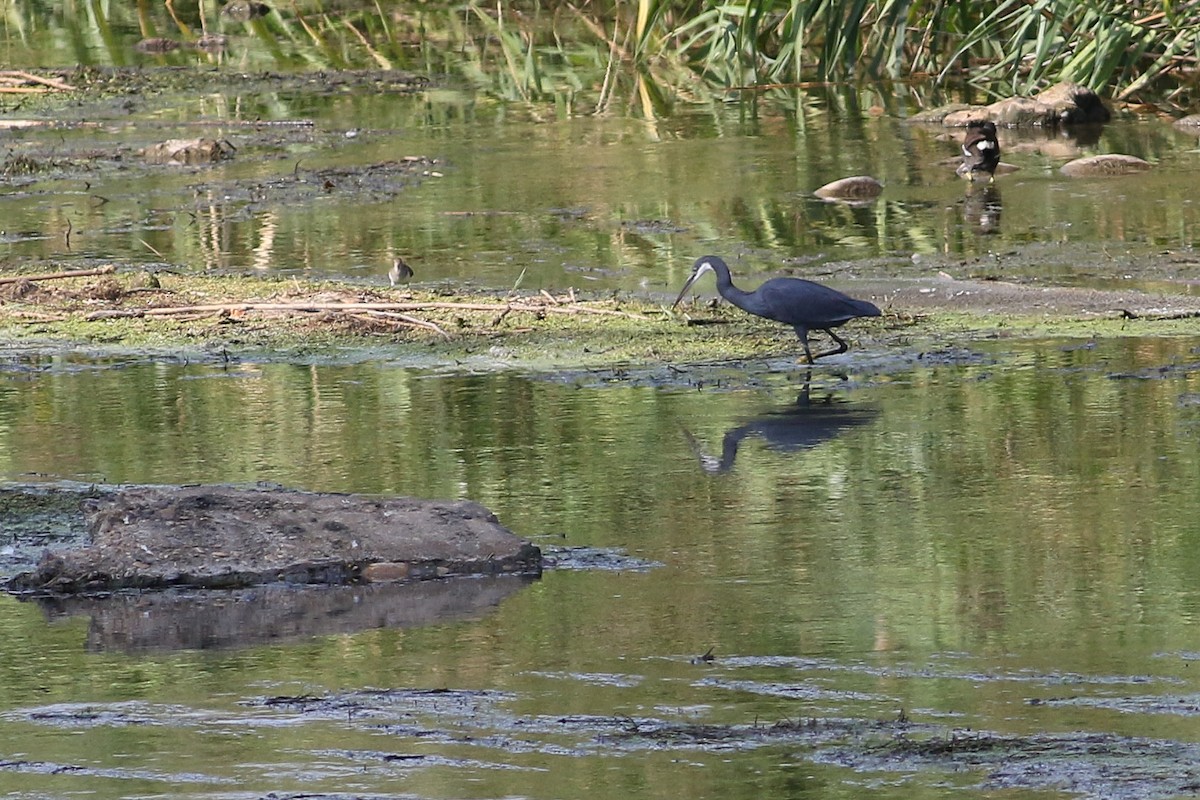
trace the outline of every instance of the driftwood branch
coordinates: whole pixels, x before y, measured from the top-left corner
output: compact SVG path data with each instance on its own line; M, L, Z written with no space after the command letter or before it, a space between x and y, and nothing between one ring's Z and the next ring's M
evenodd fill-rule
M31 92L46 91L46 87L62 91L73 91L74 87L60 80L39 76L28 72L17 70L0 71L0 92ZM35 83L39 87L22 87L15 84L20 82Z
M310 301L284 302L240 302L130 309L104 309L90 313L84 318L90 321L121 318L221 315L252 312L284 314L341 313L361 319L383 319L407 326L430 330L450 341L451 336L435 323L412 316L409 312L444 310L496 312L492 325L496 325L512 312L605 315L645 320L644 316L627 312L594 308L576 303L564 304L562 300L550 297L554 305L546 303L506 301L493 303L437 302L332 302Z
M403 325L431 330L449 341L451 337L440 327L434 323L404 314L381 311L370 311L365 313L365 318L370 319L380 318Z
M63 315L55 315L39 313L31 311L26 311L19 310L10 312L23 324L30 325L60 322L67 318Z
M6 284L17 283L24 281L45 281L78 277L83 277L110 274L117 270L112 264L97 268L28 275L19 275L0 278L0 285Z
M401 313L415 311L442 310L548 313L620 316L635 319L648 319L642 315L606 309L594 308L577 304L565 305L549 305L520 302L484 303L432 302L324 302L302 301L293 303L281 302L241 302L149 308L126 312L130 315L167 316L178 314L247 312L251 311L308 313L325 311L346 312L386 312Z

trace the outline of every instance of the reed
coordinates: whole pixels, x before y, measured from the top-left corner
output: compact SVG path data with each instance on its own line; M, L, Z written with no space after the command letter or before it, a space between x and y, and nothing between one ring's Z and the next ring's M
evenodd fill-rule
M777 82L783 80L839 81L857 79L932 77L941 82L963 79L997 93L1029 93L1058 80L1073 80L1122 99L1146 99L1157 92L1169 101L1195 92L1200 54L1200 3L1156 0L1006 0L987 4L958 0L754 0L720 3L709 0L663 37L678 55L712 78L727 81Z
M995 95L1030 92L1067 78L1119 99L1193 108L1200 100L1200 0L904 0L468 0L464 5L433 1L403 8L373 0L348 0L329 10L321 0L298 0L277 4L276 14L243 26L221 18L216 2L200 2L196 16L185 19L168 13L171 4L93 4L86 0L66 0L55 13L50 3L0 2L0 19L10 46L46 29L59 30L58 41L97 41L97 32L135 25L147 36L171 34L190 41L202 30L248 33L263 41L262 56L324 69L368 66L460 74L502 98L528 102L568 102L599 87L598 110L624 98L631 103L649 82L667 94L678 85L694 86L697 74L712 88L889 79L957 85L965 81ZM119 62L127 43L112 42L112 60Z

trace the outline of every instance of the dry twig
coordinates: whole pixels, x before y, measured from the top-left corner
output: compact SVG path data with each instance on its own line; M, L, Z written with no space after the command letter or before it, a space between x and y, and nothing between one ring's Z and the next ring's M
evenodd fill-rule
M107 265L99 268L27 275L18 275L0 278L0 284L19 283L23 281L45 281L78 277L83 277L110 274L116 271L115 265Z
M452 338L443 329L434 323L404 314L381 311L372 311L368 312L368 318L382 318L405 326L423 328L437 333L448 341Z
M0 72L0 92L11 93L33 93L44 92L50 89L62 91L72 91L76 88L59 80L40 76L20 70L5 70ZM23 85L30 83L36 86Z
M643 320L648 318L638 314L607 309L594 308L578 304L564 305L551 305L523 302L486 303L434 302L353 302L299 301L295 302L238 302L150 308L140 310L147 316L158 316L194 313L246 312L250 311L281 312L357 311L396 312L443 310L546 313L607 315Z

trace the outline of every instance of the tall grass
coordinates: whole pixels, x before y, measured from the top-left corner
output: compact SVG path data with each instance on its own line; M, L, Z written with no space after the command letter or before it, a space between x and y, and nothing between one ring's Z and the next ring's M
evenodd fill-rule
M648 16L663 20L691 13L662 36L663 50L684 58L712 78L731 84L935 76L939 81L962 79L1007 92L1028 93L1057 80L1069 79L1121 98L1143 98L1158 90L1171 99L1194 93L1200 56L1200 2L1193 0L1015 0L981 3L964 0L801 0L681 1L673 13L659 7L664 0L638 0Z
M57 4L0 0L0 39L22 40L48 28L59 42L91 42L96 32L136 26L145 37L194 27L256 36L277 61L310 64L315 68L376 67L459 73L502 98L527 102L584 103L601 112L620 101L645 106L647 97L694 90L698 74L709 87L750 86L758 88L800 83L880 79L972 83L995 95L1030 92L1066 78L1118 98L1186 107L1200 105L1200 0L699 0L474 0L393 5L375 0L292 0L276 3L270 16L242 26L221 18L217 3L205 0L181 20L170 3L115 4L70 0ZM112 42L113 61L120 63L125 43Z
M468 0L466 7L432 4L421 6L421 39L458 55L461 69L505 98L529 101L570 98L599 89L595 110L605 110L617 94L645 106L648 86L664 97L663 87L679 84L684 66L717 87L746 86L759 88L804 83L881 79L971 83L994 95L1029 94L1063 79L1078 82L1112 97L1187 107L1200 102L1197 76L1200 65L1200 0L999 0L983 3L966 0L592 0L586 3L555 0ZM379 22L386 15L374 4L357 12L365 28L389 28Z

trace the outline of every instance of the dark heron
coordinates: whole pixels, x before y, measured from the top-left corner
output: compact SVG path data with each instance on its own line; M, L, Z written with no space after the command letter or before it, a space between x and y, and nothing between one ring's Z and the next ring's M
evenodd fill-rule
M994 180L994 174L1000 162L1000 148L998 143L996 126L992 121L974 120L968 124L967 130L962 146L963 159L956 171L960 176L968 178L972 183L976 178L976 173L986 173L989 177L989 181Z
M808 363L812 364L816 358L842 353L848 349L847 343L834 333L833 329L857 317L881 316L879 308L867 301L854 299L838 291L817 283L793 277L781 277L769 279L751 293L734 287L728 265L720 258L712 255L699 258L694 264L692 273L672 306L677 306L693 283L700 277L709 272L715 273L719 294L734 305L751 314L792 326L801 341ZM836 348L813 356L807 334L812 330L824 331L837 344Z

